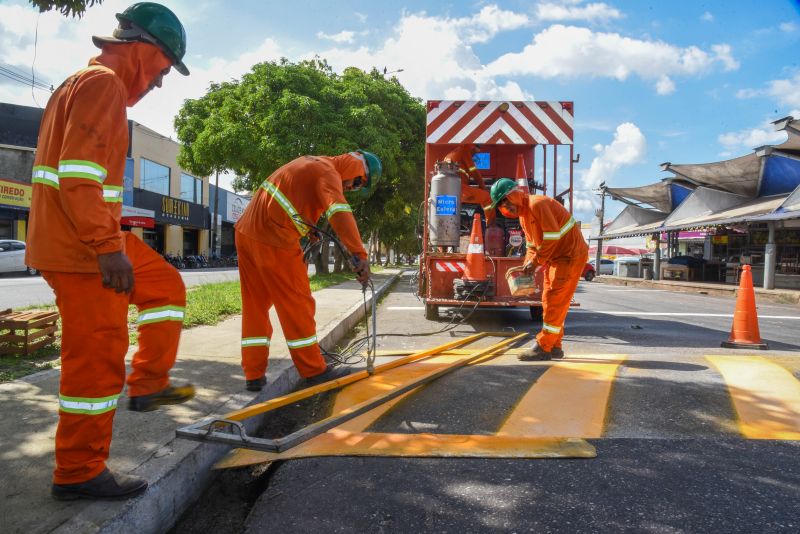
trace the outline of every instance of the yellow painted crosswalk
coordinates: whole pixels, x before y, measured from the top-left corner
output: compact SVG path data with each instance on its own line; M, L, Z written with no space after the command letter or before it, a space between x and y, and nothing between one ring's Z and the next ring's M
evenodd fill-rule
M375 422L418 391L414 390L384 404L291 450L278 454L255 451L237 450L218 464L218 468L235 467L274 460L315 456L414 456L418 457L471 456L517 458L592 457L596 454L593 447L583 439L603 439L614 397L614 384L628 360L627 355L585 355L557 361L528 364L544 367L543 371L530 385L525 393L509 407L505 421L499 421L494 435L429 434L398 434L367 431ZM738 355L710 356L704 358L719 375L717 392L726 387L740 435L747 439L800 440L800 382L781 362L760 356ZM454 351L422 362L406 365L346 386L337 395L331 413L336 414L420 376L442 368L465 357L464 351ZM642 365L642 358L629 361L626 376L628 387L637 381L635 370ZM638 387L653 387L651 383Z

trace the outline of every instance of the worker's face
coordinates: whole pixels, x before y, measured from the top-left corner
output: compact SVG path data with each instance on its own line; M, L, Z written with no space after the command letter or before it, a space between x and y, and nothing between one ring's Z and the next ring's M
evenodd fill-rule
M157 74L149 84L146 90L141 94L140 100L147 94L155 88L162 88L163 79L171 70L171 66L167 66Z
M355 191L361 189L366 183L366 181L361 175L350 180L343 181L343 187L344 191Z
M503 215L505 217L515 218L519 217L519 212L517 206L508 200L508 198L504 198L498 205L499 210Z

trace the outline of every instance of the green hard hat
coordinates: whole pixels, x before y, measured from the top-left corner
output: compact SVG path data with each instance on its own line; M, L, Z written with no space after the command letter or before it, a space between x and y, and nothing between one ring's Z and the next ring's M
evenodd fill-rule
M361 197L366 197L370 196L381 177L382 173L382 164L380 158L374 153L360 149L356 151L363 156L367 164L367 169L368 173L366 186L360 189Z
M114 30L113 37L103 37L93 36L93 43L101 49L103 43L139 41L151 42L156 45L171 59L176 70L184 75L189 75L189 70L182 61L186 51L186 33L182 24L175 14L165 6L151 2L140 2L132 5L116 16L119 22L118 28Z
M508 178L501 178L493 184L490 190L490 196L492 200L492 204L484 209L493 209L512 191L517 187L515 181Z

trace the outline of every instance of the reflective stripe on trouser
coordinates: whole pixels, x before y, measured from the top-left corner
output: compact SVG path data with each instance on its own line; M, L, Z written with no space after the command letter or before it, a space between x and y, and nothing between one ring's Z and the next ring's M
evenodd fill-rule
M461 202L475 204L485 207L491 205L492 201L489 191L487 191L478 187L464 186L462 183L461 194ZM484 211L486 218L486 222L487 226L492 224L495 219L495 209L492 210Z
M272 338L273 329L269 315L270 308L274 305L294 363L300 375L306 377L318 374L325 370L326 365L316 341L315 304L308 281L307 266L303 261L301 248L285 249L268 246L236 231L236 241L242 297L242 339L263 338ZM242 365L246 380L253 380L265 375L269 353L269 345L246 345L242 342Z
M543 306L543 322L542 329L538 334L536 338L542 348L548 351L555 347L560 347L564 332L564 324L570 305L584 266L587 252L584 251L575 255L579 260L571 261L561 261L553 262L545 267L543 294L542 298Z
M100 274L42 272L43 277L54 290L62 322L61 357L61 382L59 399L59 421L56 433L54 482L58 484L79 483L93 478L104 469L111 442L113 419L119 396L125 384L125 357L128 346L128 303L147 308L169 305L184 306L185 296L180 275L157 254L134 235L125 234L125 251L134 267L135 287L131 296L103 288ZM132 359L133 372L128 378L128 395L143 395L163 389L168 383L168 372L174 363L181 323L170 321L139 326L139 349Z

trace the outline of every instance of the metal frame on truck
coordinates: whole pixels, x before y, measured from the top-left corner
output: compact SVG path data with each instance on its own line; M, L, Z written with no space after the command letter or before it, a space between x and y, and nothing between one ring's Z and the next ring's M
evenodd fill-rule
M427 204L437 201L431 197L431 185L436 163L457 146L465 143L480 145L480 171L488 185L500 178L524 179L532 193L549 195L560 200L572 213L574 148L573 143L573 103L564 101L442 101L427 101L425 181L425 197ZM492 290L477 298L467 295L465 299L455 297L454 280L462 278L466 262L466 245L469 239L473 213L479 212L484 217L479 205L461 204L461 244L456 247L441 247L431 243L431 223L428 205L424 211L423 248L419 270L419 296L424 299L426 318L436 318L439 306L458 306L466 303L483 307L529 307L534 320L541 319L541 272L536 275L537 291L531 298L513 298L504 275L508 269L522 265L525 252L524 245L509 246L519 241L521 233L518 220L504 218L498 211L497 224L503 229L504 241L503 254L483 255ZM562 161L562 176L558 170L559 146L569 146L568 171L568 186L559 192L559 186L564 182ZM523 178L516 176L518 155L523 158L527 176ZM537 151L539 155L539 164L537 168Z

